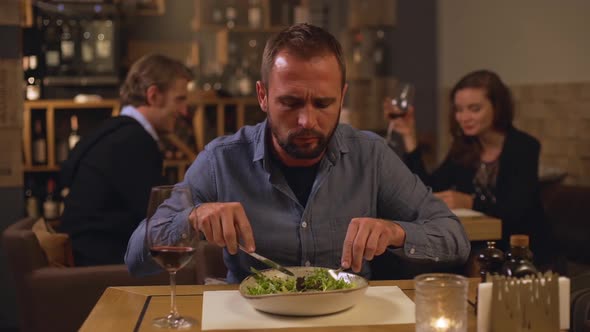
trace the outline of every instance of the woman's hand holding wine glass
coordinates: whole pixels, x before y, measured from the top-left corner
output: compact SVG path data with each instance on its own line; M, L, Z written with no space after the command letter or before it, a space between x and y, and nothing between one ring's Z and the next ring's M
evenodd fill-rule
M189 188L178 186L159 186L152 188L149 201L147 214L146 239L152 258L163 268L169 272L171 289L171 310L167 316L154 319L153 325L160 328L183 329L188 328L196 324L196 319L180 316L176 307L175 289L176 284L175 280L176 272L188 264L196 250L198 238L188 219L189 214L193 207L193 202ZM181 218L186 219L171 224L171 218Z
M413 85L408 83L400 83L394 91L393 98L389 97L385 98L383 105L384 114L385 118L389 120L388 131L388 137L394 131L401 135L405 146L405 151L410 152L414 151L417 146L416 130L414 110L414 99L415 89Z

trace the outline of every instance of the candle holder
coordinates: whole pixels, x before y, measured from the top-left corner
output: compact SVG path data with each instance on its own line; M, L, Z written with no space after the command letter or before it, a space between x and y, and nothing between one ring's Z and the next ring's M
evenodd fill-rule
M415 302L416 332L467 332L467 300L468 280L464 277L459 275L442 273L433 273L420 275L415 278Z

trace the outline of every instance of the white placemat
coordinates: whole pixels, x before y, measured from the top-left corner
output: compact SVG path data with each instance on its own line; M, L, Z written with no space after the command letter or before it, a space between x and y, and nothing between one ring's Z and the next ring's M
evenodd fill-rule
M414 304L403 292L398 286L370 286L362 300L350 309L342 312L324 316L312 317L291 317L268 314L256 310L245 301L238 291L206 291L203 296L202 330L229 329L250 329L339 326L372 325L410 324L415 322Z

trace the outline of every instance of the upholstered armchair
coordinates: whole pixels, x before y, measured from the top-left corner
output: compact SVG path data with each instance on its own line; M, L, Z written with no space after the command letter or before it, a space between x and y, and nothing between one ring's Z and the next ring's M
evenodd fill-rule
M56 267L49 264L47 256L32 230L35 220L27 217L8 227L2 235L2 245L14 278L19 310L19 322L22 332L37 331L76 331L82 324L105 289L110 286L155 285L166 285L169 281L167 272L144 278L135 278L129 275L125 265L112 265L85 267ZM202 243L193 262L178 274L177 279L178 284L203 284L205 277L223 277L225 273L220 249L207 243Z

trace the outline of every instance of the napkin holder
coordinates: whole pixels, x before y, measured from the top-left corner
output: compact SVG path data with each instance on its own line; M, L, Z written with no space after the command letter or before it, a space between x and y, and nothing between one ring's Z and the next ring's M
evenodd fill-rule
M570 279L551 273L537 275L533 277L517 278L509 278L501 276L488 276L487 281L478 285L477 324L477 332L517 331L533 331L537 332L563 330L570 329Z

